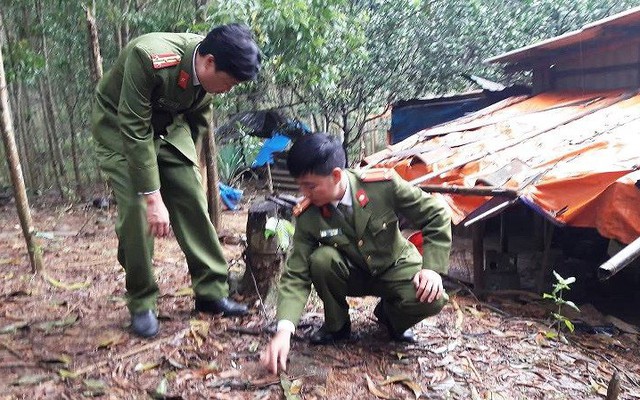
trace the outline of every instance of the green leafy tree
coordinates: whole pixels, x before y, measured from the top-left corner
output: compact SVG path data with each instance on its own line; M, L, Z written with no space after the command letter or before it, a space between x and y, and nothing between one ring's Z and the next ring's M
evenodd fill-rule
M579 28L586 24L640 4L640 0L608 2L593 0L463 0L442 1L408 0L388 1L376 0L158 0L96 0L96 18L105 70L110 68L122 47L132 38L151 31L207 32L213 25L235 21L244 22L253 28L264 54L264 66L258 82L238 87L226 95L215 97L216 119L220 125L231 115L241 111L277 107L288 115L302 120L315 130L323 130L341 137L353 158L358 159L362 139L392 102L401 99L432 96L467 90L473 85L460 76L462 72L480 75L506 84L528 82L529 75L507 73L498 66L482 64L486 58ZM78 159L76 176L83 176L88 184L97 178L88 130L93 87L90 77L83 5L91 2L28 0L3 0L0 8L2 49L5 53L5 68L15 115L16 138L24 166L32 170L25 174L28 186L47 189L53 185L53 167L45 137L45 124L38 107L40 77L47 75L50 84L56 132L66 170L70 170L74 146ZM39 46L42 35L47 37L48 52L44 55ZM4 169L0 171L0 182L8 182L8 173ZM39 22L34 4L38 5L44 18Z

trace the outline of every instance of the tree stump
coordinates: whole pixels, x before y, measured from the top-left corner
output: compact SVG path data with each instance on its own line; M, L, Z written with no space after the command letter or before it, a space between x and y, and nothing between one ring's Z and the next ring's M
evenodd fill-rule
M276 235L265 238L265 224L268 218L272 217L292 221L292 205L277 198L269 199L251 205L248 214L246 233L247 237L247 247L245 254L246 269L240 284L239 291L250 303L260 298L264 305L275 305L275 288L287 255L287 249L279 249Z

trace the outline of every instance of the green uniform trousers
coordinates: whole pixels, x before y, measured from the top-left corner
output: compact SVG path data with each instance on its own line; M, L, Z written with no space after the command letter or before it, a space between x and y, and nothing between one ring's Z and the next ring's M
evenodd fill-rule
M171 226L178 242L185 255L196 297L208 300L217 299L228 296L227 265L216 233L207 212L207 202L201 183L201 177L196 166L172 146L161 139L156 139L157 158L159 169L162 199L169 213ZM149 231L146 214L146 204L142 195L136 193L129 175L128 163L124 155L112 151L98 144L97 152L101 168L108 178L117 202L118 214L116 224L116 232L119 240L118 249L118 260L125 270L126 274L127 306L132 314L147 310L155 310L159 290L154 278L152 261L154 244L154 239Z
M329 331L336 331L343 327L349 318L348 312L349 307L345 296L377 296L382 299L384 308L392 326L396 332L402 332L428 317L439 313L449 299L446 293L440 300L436 300L431 303L421 303L416 297L416 289L411 279L393 279L393 272L394 268L407 268L414 269L416 274L422 267L422 261L420 257L400 260L385 273L375 277L368 271L353 265L334 248L329 246L321 246L311 253L309 263L311 279L315 288L324 304L325 326Z

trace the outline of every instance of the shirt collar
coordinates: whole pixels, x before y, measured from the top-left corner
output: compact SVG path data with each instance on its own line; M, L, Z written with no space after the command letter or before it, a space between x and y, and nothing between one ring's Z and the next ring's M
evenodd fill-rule
M351 207L353 203L352 197L351 194L351 186L347 174L343 169L342 172L341 182L345 185L345 191L343 197L339 200L341 201L333 201L332 204L337 207L338 204L343 204L346 206Z
M200 82L197 76L196 69L196 56L198 52L198 49L200 44L198 44L195 48L194 52L193 53L192 66L193 72L192 77L193 75L193 86L199 86Z

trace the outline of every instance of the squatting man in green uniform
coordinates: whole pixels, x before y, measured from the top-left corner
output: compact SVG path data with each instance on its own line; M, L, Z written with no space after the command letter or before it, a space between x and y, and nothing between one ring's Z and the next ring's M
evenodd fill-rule
M345 153L340 142L326 135L321 133L304 136L296 141L289 152L287 162L290 173L296 180L305 198L293 211L297 218L292 250L280 282L277 310L278 327L277 332L261 355L263 365L273 373L285 369L290 346L290 339L299 321L313 284L324 305L324 325L310 336L310 342L314 344L326 344L350 338L351 329L346 296L377 296L381 299L373 311L379 322L386 327L392 340L404 342L414 342L412 326L424 319L440 312L447 300L440 274L447 272L451 242L450 214L443 202L404 181L392 170L374 169L360 172L343 168L346 162ZM407 218L423 231L423 255L401 235L398 224L398 213Z
M204 37L195 34L171 33L150 33L132 40L123 50L112 67L98 83L92 118L93 134L101 169L108 178L116 198L118 210L116 232L119 240L118 260L126 272L127 301L133 332L143 337L151 337L158 333L157 306L158 288L153 275L152 260L155 237L164 237L173 232L186 257L195 297L195 308L199 311L229 316L246 314L247 307L228 298L227 265L216 233L207 213L207 203L199 174L195 143L207 130L211 112L211 94L225 93L241 82L255 79L260 67L259 50L249 29L239 23L215 27Z

